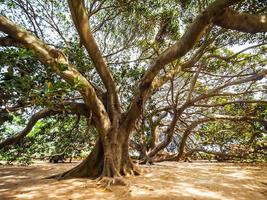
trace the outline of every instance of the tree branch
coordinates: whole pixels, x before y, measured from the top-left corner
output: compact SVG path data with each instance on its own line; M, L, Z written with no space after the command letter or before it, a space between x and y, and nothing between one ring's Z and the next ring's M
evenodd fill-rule
M210 121L221 120L240 121L257 121L263 124L264 128L265 127L267 126L267 121L264 120L259 118L248 116L238 116L220 115L211 115L193 122L186 130L183 135L181 141L179 148L179 153L175 156L174 160L179 160L182 156L184 153L184 148L188 137L193 129L199 125Z
M240 13L232 9L229 8L224 10L224 12L219 15L213 20L214 24L215 24L224 28L241 31L241 32L252 33L252 34L260 32L267 32L267 14L261 15L254 15L246 13Z
M218 107L227 105L232 104L239 104L243 103L247 104L252 103L267 104L267 101L261 100L238 100L234 101L231 101L223 103L213 104L194 104L194 107Z
M64 53L59 50L53 48L49 46L34 36L29 32L15 24L0 14L0 31L4 32L10 37L15 40L23 44L24 48L27 48L31 50L35 53L39 60L43 62L47 67L47 65L51 66L56 73L58 75L71 85L79 84L78 88L84 99L84 101L88 107L92 109L95 118L99 119L94 121L98 122L96 123L97 127L105 131L109 129L110 125L110 121L107 113L105 108L103 104L97 95L94 88L89 81L76 70L68 61ZM64 69L61 68L64 67Z
M210 98L208 97L216 96L217 92L227 87L235 85L239 85L240 84L249 82L254 81L260 80L265 77L266 77L267 73L267 69L264 69L248 77L243 78L239 79L229 82L217 87L207 91L201 95L197 97L193 100L191 101L194 102L194 103L203 99Z
M90 115L90 111L86 106L85 104L81 103L66 102L62 105L55 106L53 107L58 107L58 109L44 109L34 114L30 119L28 123L24 129L14 136L8 138L0 143L0 149L1 149L7 146L14 144L18 142L22 139L27 136L27 135L32 129L35 125L40 119L52 116L66 112L72 114L83 115L87 117Z
M79 35L82 43L85 47L89 55L93 62L95 67L103 82L107 90L108 94L109 101L112 112L114 112L115 109L112 107L115 106L116 110L120 110L118 95L117 94L115 82L111 72L108 67L102 55L91 31L90 28L88 21L89 18L86 12L85 6L83 0L70 0L68 1L73 21L75 25Z
M10 37L6 36L8 37L0 37L0 46L9 47L13 46L16 47L24 47L22 46L24 45L19 42L15 40Z
M144 75L140 82L139 86L135 95L135 99L133 100L127 113L125 123L129 124L129 129L133 128L134 122L141 114L144 106L144 104L147 99L150 92L152 83L154 79L161 69L166 65L170 63L175 60L180 58L190 51L199 40L207 28L211 23L213 18L219 15L224 12L224 9L240 1L240 0L218 0L208 6L205 11L200 14L193 22L184 34L179 41L166 50L153 61L149 68Z
M260 72L256 73L249 77L244 78L235 80L224 84L213 89L207 91L203 94L195 98L191 99L187 99L187 101L174 112L173 117L166 131L166 138L160 143L150 152L146 155L150 158L154 156L162 149L166 147L171 142L175 129L176 124L180 116L184 111L186 109L193 105L198 101L214 96L221 90L227 87L244 83L252 81L259 80L266 76L267 72L267 70L261 70ZM246 117L241 117L237 119L237 117L226 116L222 116L216 115L216 117L210 117L210 116L207 118L201 119L195 122L189 127L191 129L186 131L185 135L187 138L186 134L190 135L190 131L200 123L203 123L207 121L218 119L222 119L243 120L252 120L252 118ZM267 126L266 122L262 121L259 120L261 119L257 119L257 121L262 122L265 128ZM183 155L179 155L179 159L181 156ZM184 144L185 146L185 140L184 142L183 140ZM193 80L193 84L195 80Z
M63 111L58 111L50 109L44 109L34 114L30 119L28 123L24 129L14 136L8 138L0 143L0 149L4 148L5 147L16 143L25 137L32 129L37 122L39 120L46 117L58 114L62 112Z

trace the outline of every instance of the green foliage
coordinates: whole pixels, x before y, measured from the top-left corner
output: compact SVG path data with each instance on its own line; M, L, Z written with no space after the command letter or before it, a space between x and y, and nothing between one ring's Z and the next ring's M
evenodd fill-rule
M177 42L195 17L207 7L213 1L181 0L177 1L169 0L149 0L143 1L109 0L103 1L103 9L96 9L101 1L86 1L88 11L96 11L90 18L90 25L94 36L116 82L123 111L128 109L139 82L154 59L172 45ZM182 58L165 67L155 79L162 77L177 65L181 66L200 50L205 41L205 36L215 40L205 48L202 57L189 69L185 67L181 73L172 78L175 90L171 91L170 81L156 90L147 104L139 122L141 135L135 134L131 138L139 143L149 143L151 139L151 127L158 116L155 111L168 107L173 107L173 99L177 98L177 108L183 104L186 100L192 79L195 74L189 70L197 71L200 66L202 71L194 86L192 98L206 93L217 86L229 82L236 77L241 78L253 73L266 66L266 45L243 52L235 56L234 47L253 45L266 41L266 33L250 35L234 31L222 30L218 27L214 27L209 34L204 33L204 37ZM40 62L32 52L26 49L10 47L0 49L0 141L12 136L24 127L32 114L44 108L61 108L63 102L74 102L82 103L83 96L77 92L85 83L79 78L74 78L74 85L70 86L53 72L51 68ZM81 44L79 37L71 19L68 4L62 0L44 0L34 1L0 0L2 14L23 27L51 46L61 50L67 57L70 64L76 69L100 91L105 92L103 84L88 53ZM72 116L65 110L64 115L38 121L26 138L9 149L1 151L0 158L10 163L17 161L28 165L33 158L43 158L52 154L65 152L70 156L75 150L83 157L88 154L97 137L97 133L94 129L87 131L87 119L83 118L78 122L76 116ZM246 144L258 132L264 132L266 127L260 122L247 123L243 122L215 121L196 128L198 132L192 139L203 146L229 152L233 144ZM188 124L202 116L213 114L236 116L251 116L267 120L267 109L265 104L252 104L236 103L214 108L198 108L192 106L181 115L177 124L177 135L181 134L179 130L184 130L184 125ZM237 98L229 96L214 96L197 103L206 105L213 104L223 104L237 99L252 100L256 98L266 99L266 91L256 94L245 94ZM240 11L257 14L265 8L265 1L257 1L249 0L239 4ZM261 90L261 86L256 84L244 85L228 88L220 93L246 91L246 89ZM266 141L266 135L258 134L251 144L253 148L265 146ZM173 109L166 109L168 113L163 126L169 125L173 114ZM158 42L154 39L164 26L163 41ZM61 71L66 71L68 66L60 63L58 67ZM26 3L32 7L25 12L22 8ZM263 159L258 154L248 159Z
M31 164L34 159L43 159L47 160L51 155L63 153L69 158L73 156L78 157L83 157L89 153L96 138L96 133L93 129L89 132L85 132L86 120L82 117L77 125L77 118L74 116L70 116L68 117L57 117L53 119L45 119L41 121L38 121L30 133L21 141L17 144L8 149L4 149L0 151L0 160L4 161L8 164L17 163L22 165L26 165ZM0 136L0 141L3 136L6 138L14 134L13 129L9 129L10 124L6 123L3 131L7 134ZM13 120L12 122L13 126L20 121ZM16 131L18 128L15 128Z
M68 69L68 65L67 64L59 63L58 66L59 70L62 71L66 71Z

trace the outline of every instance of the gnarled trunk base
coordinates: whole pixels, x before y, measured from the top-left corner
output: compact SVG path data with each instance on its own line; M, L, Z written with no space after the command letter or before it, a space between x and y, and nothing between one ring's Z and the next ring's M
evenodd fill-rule
M63 179L72 178L91 178L95 179L97 178L106 185L115 184L125 185L121 179L122 176L139 175L140 171L138 167L134 164L129 156L128 151L128 145L121 144L115 148L109 148L104 150L102 142L98 140L94 148L90 154L85 160L75 167L59 175L51 177L54 178L58 178L59 180Z

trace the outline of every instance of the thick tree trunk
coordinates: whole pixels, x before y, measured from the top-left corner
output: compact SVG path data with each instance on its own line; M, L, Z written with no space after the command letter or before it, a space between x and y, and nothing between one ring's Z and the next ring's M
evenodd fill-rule
M77 177L75 178L80 178L87 177L96 178L100 176L102 172L103 166L103 158L104 152L102 144L103 143L99 140L98 140L95 145L93 149L89 155L85 160L75 167L59 175L58 179L72 178Z
M118 133L110 133L107 137L103 139L99 139L96 143L93 150L85 160L77 166L70 170L62 174L58 177L59 179L72 178L74 177L79 178L83 177L94 178L98 178L98 177L102 178L106 177L113 178L130 175L139 175L139 169L134 164L131 159L129 155L129 141L128 143L129 135L124 131L119 129Z

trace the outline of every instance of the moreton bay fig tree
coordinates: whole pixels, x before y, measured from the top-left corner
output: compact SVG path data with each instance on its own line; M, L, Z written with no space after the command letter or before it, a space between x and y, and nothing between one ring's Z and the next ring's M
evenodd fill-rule
M122 176L139 174L140 170L131 159L129 152L131 142L130 138L139 133L140 124L147 110L154 108L147 103L154 97L160 98L161 89L171 84L175 78L187 71L188 74L192 71L193 75L183 75L183 83L189 83L189 89L184 91L182 87L180 93L187 92L188 99L182 107L177 108L178 103L174 99L169 105L169 114L158 115L172 120L167 130L168 136L157 146L152 142L144 159L152 158L169 144L173 136L178 119L186 109L206 98L211 97L223 88L261 80L267 75L267 69L250 66L255 70L251 76L233 80L221 79L225 82L222 87L206 88L203 82L197 82L197 78L202 76L199 67L212 73L229 63L241 67L230 59L233 53L225 51L232 46L246 44L262 44L266 43L267 22L266 5L260 1L227 0L203 1L180 1L162 0L158 1L146 0L142 1L128 0L37 0L2 0L0 7L0 23L1 99L0 104L2 113L6 113L4 120L10 120L9 114L16 112L21 114L28 113L28 123L22 131L11 137L1 140L0 149L18 142L29 134L38 120L60 115L64 116L71 115L83 116L87 121L87 128L96 131L97 136L90 154L77 166L59 175L60 179L75 177L99 178L105 181L119 182ZM214 116L198 123L212 121L220 117ZM225 67L224 71L232 71L231 67ZM216 47L224 48L224 51L216 50ZM213 58L222 58L216 63ZM202 94L196 98L195 93ZM156 121L151 117L151 123Z

